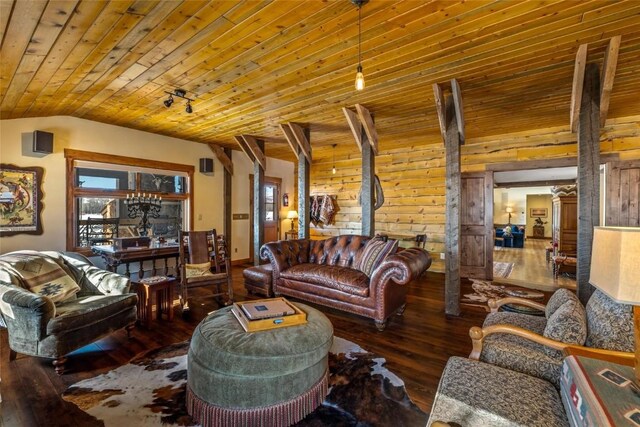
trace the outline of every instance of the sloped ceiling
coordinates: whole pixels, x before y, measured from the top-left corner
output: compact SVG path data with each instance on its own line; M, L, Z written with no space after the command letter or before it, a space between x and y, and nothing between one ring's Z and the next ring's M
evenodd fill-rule
M78 1L0 0L1 59L0 112L2 119L58 115L69 115L201 142L211 142L236 148L233 135L252 134L266 139L269 156L293 159L277 124L294 120L310 127L312 147L354 143L340 108L362 103L374 114L382 150L401 144L424 144L440 142L431 84L457 78L463 90L467 138L568 124L575 53L580 44L589 43L589 61L601 62L610 36L623 36L608 117L629 116L640 112L640 1L627 1L371 1L362 8L362 56L367 88L361 93L354 90L358 34L357 9L349 0L323 1ZM165 92L182 87L194 99L192 115L184 112L184 102L176 102L171 109L164 106Z

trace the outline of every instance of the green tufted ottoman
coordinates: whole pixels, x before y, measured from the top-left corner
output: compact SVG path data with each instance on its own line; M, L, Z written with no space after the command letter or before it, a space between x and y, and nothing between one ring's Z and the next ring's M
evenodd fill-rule
M210 314L194 330L188 354L187 411L198 422L205 426L288 426L299 421L321 404L327 394L328 370L328 353L333 337L333 329L329 320L319 311L302 304L295 304L306 313L308 324L252 333L245 332L227 307Z

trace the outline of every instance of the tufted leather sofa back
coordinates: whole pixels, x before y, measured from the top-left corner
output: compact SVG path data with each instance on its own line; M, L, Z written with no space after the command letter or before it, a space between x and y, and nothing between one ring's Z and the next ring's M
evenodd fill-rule
M347 267L352 268L355 261L369 239L367 236L347 235L343 235L324 240L314 241L310 241L309 258L308 262L317 264Z

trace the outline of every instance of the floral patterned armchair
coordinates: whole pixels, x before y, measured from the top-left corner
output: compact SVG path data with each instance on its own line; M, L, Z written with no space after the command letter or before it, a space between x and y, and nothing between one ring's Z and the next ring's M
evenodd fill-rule
M474 327L469 331L474 346L469 358L478 360L547 380L558 387L563 357L562 350L568 347L587 347L591 352L600 350L621 357L631 357L635 347L632 306L615 302L597 289L589 300L585 310L573 292L566 289L560 289L553 294L546 306L529 300L513 297L489 301L491 312L487 317L482 328ZM508 303L517 303L545 311L545 317L498 311L499 307Z

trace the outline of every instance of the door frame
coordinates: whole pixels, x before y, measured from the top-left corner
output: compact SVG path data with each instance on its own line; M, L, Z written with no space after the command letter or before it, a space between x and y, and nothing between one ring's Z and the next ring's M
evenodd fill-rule
M275 204L277 208L275 209L277 228L277 233L279 240L281 237L281 220L280 216L281 202L281 198L282 178L276 177L265 176L264 179L265 184L272 184L276 186L276 194L275 198L276 202ZM254 221L253 217L254 197L254 185L253 187L254 179L254 174L249 174L249 185L250 207L249 212L252 212L249 216L249 259L254 260L254 247L253 243L254 237L254 226L253 228Z

